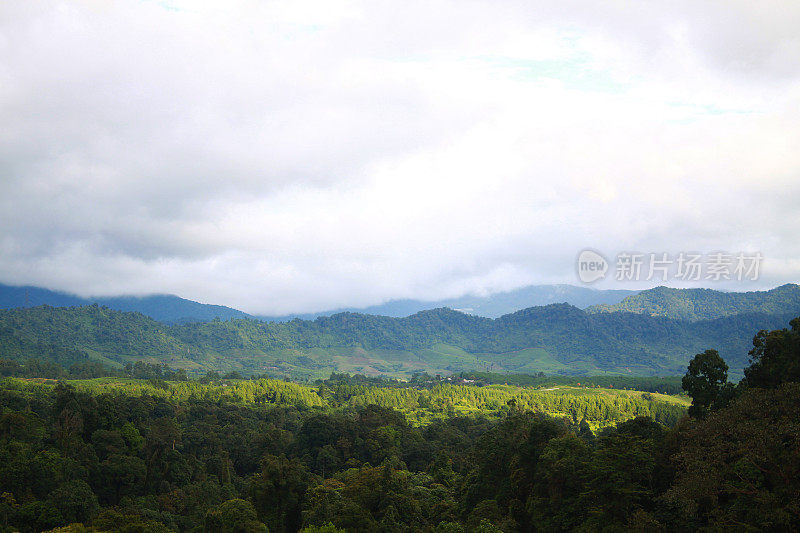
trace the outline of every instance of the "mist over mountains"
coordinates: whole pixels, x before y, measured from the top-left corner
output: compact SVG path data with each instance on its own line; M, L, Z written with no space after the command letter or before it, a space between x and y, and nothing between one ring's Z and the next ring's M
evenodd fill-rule
M494 318L529 307L558 303L568 303L582 309L590 306L615 304L639 291L623 290L599 290L568 285L538 285L482 296L468 295L452 299L427 301L406 299L363 308L343 308L312 313L277 316L253 316L239 310L219 305L205 304L171 295L129 296L86 298L36 287L19 287L0 284L0 308L32 307L42 305L62 307L91 305L95 303L115 310L139 312L161 322L202 322L219 318L223 320L234 318L255 318L271 321L286 321L298 318L308 320L343 312L356 312L366 314L396 317L405 317L424 310L445 307L480 316Z
M466 313L483 317L494 318L530 307L541 306L557 303L567 303L581 309L592 306L617 304L628 296L636 294L640 291L628 290L601 290L562 284L555 285L533 285L510 291L498 292L484 296L468 295L457 298L438 300L415 300L411 299L393 300L383 304L359 308L343 308L325 312L279 316L260 316L263 320L276 321L284 321L296 318L313 319L322 316L328 316L341 312L350 312L395 317L405 317L425 310L445 307Z
M225 306L205 304L171 295L127 296L91 298L84 298L66 293L30 286L12 286L0 284L0 309L8 309L46 305L56 307L84 306L96 304L120 311L139 312L161 322L205 321L214 319L247 318L249 314Z

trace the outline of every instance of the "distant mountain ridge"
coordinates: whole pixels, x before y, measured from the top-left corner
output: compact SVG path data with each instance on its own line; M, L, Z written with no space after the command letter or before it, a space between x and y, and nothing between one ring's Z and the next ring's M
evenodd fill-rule
M70 294L29 286L18 287L0 284L0 310L45 305L56 307L84 306L96 303L115 310L139 312L161 322L204 322L219 318L223 320L234 318L255 318L275 322L284 322L298 318L310 320L343 312L354 312L379 316L405 317L424 310L446 307L463 311L470 314L494 318L526 308L554 303L567 303L583 309L592 305L617 303L639 291L621 290L602 290L566 285L538 285L482 296L469 295L458 298L432 301L416 300L395 300L379 305L362 308L345 308L312 313L254 317L242 311L219 305L205 304L171 295L130 296L83 298Z
M674 289L662 286L647 290L628 296L620 302L612 305L598 305L587 308L587 312L592 313L617 312L621 311L684 320L707 320L747 313L782 314L800 314L800 284L786 284L767 291L735 292L724 292L707 289Z
M688 321L627 312L589 313L566 303L528 308L493 320L444 308L423 311L404 318L344 313L309 321L299 319L281 323L244 319L164 324L138 313L122 312L99 306L59 308L45 306L0 311L0 357L21 360L33 357L75 359L76 352L114 366L137 360L162 363L196 372L208 370L237 370L245 373L312 378L343 371L377 375L409 376L415 372L444 373L479 370L516 373L602 374L608 372L642 375L682 373L690 357L708 348L717 348L735 373L745 365L753 336L758 330L784 328L793 315L746 313L709 320Z
M47 305L53 307L88 306L96 303L118 311L130 311L139 312L161 322L208 321L217 318L224 320L234 318L249 318L248 314L238 310L219 305L204 304L172 295L129 296L85 298L61 292L30 286L12 286L0 284L0 309L9 309Z
M444 307L483 317L494 318L531 307L560 303L567 303L581 309L596 305L618 303L628 296L638 294L637 290L602 290L563 284L554 285L532 285L513 290L494 293L486 296L468 295L456 298L437 300L417 300L411 299L393 300L383 304L359 308L343 308L315 313L298 314L278 316L258 316L262 320L282 322L298 318L312 320L322 316L329 316L339 313L348 312L395 317L406 317L421 311Z

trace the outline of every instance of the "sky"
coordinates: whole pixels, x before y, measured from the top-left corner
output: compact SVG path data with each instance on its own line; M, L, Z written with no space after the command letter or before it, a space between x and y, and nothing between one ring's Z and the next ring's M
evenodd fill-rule
M86 296L167 293L259 314L283 314L372 305L399 298L435 299L508 290L531 284L577 284L576 257L587 248L613 261L621 253L739 252L763 255L758 280L599 280L592 287L706 286L738 291L800 281L800 3L761 1L401 1L63 1L13 0L0 3L0 283L39 286Z

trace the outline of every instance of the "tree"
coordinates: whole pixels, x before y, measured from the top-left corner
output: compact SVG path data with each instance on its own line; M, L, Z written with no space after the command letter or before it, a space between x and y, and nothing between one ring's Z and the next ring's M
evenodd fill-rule
M727 382L727 374L728 366L716 350L709 349L695 356L689 363L687 372L683 378L682 383L683 388L692 398L692 404L689 409L689 415L696 418L704 418L709 409L713 408L719 394Z
M146 463L138 457L121 454L112 454L100 464L99 474L96 481L101 499L105 502L118 503L121 497L135 495L143 487L147 472Z
M665 500L673 510L673 521L682 515L686 523L670 530L739 531L800 531L800 511L797 504L800 500L800 432L797 427L800 416L800 383L785 383L774 389L753 388L745 390L729 407L709 413L707 419L693 421L680 429L681 448L673 458L677 471L673 485L665 495Z
M266 533L267 529L265 525L257 520L257 514L252 504L248 501L241 499L231 499L209 509L205 517L205 531L211 533Z
M73 480L61 484L48 496L47 504L58 511L63 519L64 523L83 522L87 521L99 510L99 506L97 498L87 483L81 480Z
M579 497L586 488L586 482L590 472L592 458L590 445L583 440L571 434L550 439L537 461L536 474L527 502L527 508L533 522L540 531L564 531L578 529L589 511Z
M283 453L279 456L265 454L261 462L261 472L252 477L251 488L251 494L260 518L264 520L272 531L297 531L302 523L301 510L302 501L307 489L308 474L304 465L296 458L288 459Z
M208 384L220 380L221 378L220 374L216 371L208 371L203 377L199 379L200 383Z
M753 341L754 348L749 352L751 365L744 370L745 378L743 382L746 387L773 388L785 382L800 382L800 316L790 321L791 329L776 330L768 332L764 330L758 332Z

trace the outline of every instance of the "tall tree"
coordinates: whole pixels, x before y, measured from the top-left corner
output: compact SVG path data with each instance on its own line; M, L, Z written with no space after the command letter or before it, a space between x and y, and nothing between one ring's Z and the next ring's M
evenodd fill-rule
M695 356L690 362L686 373L682 381L683 388L692 398L692 404L689 409L689 415L698 418L704 418L708 410L712 407L720 392L727 383L727 376L728 366L716 350L709 349Z
M800 382L800 316L790 322L791 329L776 330L768 332L764 330L758 332L753 341L754 348L750 352L750 366L744 370L745 377L744 384L749 387L774 388L784 382Z

